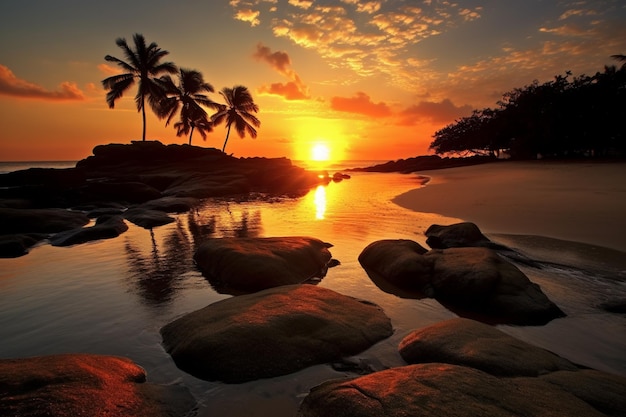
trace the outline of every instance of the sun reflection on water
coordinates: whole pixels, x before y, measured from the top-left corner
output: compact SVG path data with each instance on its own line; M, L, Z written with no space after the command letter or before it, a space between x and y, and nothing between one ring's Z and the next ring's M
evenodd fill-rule
M327 201L326 200L326 190L325 186L319 185L316 190L314 197L314 201L316 212L316 219L322 220L325 218L326 206Z

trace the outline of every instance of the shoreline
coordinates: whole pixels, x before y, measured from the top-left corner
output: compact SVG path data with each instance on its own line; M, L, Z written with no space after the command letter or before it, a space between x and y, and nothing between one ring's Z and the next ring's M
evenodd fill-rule
M626 183L626 162L602 162L507 161L431 171L418 171L413 174L431 178L420 188L411 190L392 199L395 204L414 211L437 214L473 222L486 234L532 235L588 244L626 252L626 215Z

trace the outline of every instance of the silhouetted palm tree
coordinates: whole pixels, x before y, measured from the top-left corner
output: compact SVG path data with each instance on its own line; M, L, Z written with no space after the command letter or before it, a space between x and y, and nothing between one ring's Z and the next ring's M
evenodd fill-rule
M206 116L197 119L183 118L174 124L174 126L177 130L177 136L180 136L189 134L189 145L191 145L193 132L196 130L201 134L203 140L206 140L206 133L213 131L213 125Z
M260 122L251 112L255 113L259 111L259 107L255 104L251 95L246 87L240 85L232 88L225 87L220 92L227 104L220 106L220 110L211 117L214 125L225 122L227 127L227 134L222 151L224 152L229 136L233 122L236 130L241 138L245 137L246 132L253 138L257 138L257 132L255 128L260 126Z
M611 58L615 59L618 61L622 62L622 69L626 69L626 55L621 54L617 54L615 55L611 55Z
M135 99L137 110L142 112L143 127L142 140L145 141L146 135L146 127L145 98L160 119L164 116L159 105L163 98L163 92L159 85L154 78L163 73L176 73L177 67L171 62L160 63L161 59L170 53L161 49L154 42L147 45L142 34L133 34L134 50L131 49L124 38L117 38L116 43L124 52L126 61L109 55L104 56L106 61L113 62L123 69L124 73L112 76L102 80L103 87L109 91L106 96L106 100L110 108L114 108L115 101L119 98L138 80L138 89Z
M201 73L195 70L180 69L179 75L179 82L176 86L169 75L162 76L158 81L167 95L161 103L161 110L165 116L167 114L166 126L169 124L174 115L180 111L180 121L173 126L177 129L177 136L189 133L189 145L195 128L198 128L203 138L206 139L206 133L212 130L211 124L208 119L208 115L202 106L218 109L220 105L209 99L203 92L214 92L214 87L210 84L205 82Z

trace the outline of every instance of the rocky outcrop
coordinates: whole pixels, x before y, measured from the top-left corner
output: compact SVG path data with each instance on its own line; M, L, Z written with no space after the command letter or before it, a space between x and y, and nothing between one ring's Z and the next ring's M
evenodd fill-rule
M103 213L101 209L120 206L124 209L137 207L169 213L186 211L197 204L198 199L213 197L234 196L251 193L263 193L275 195L300 196L321 183L329 183L329 178L319 178L317 174L295 166L287 158L234 158L216 149L185 145L165 145L157 141L138 141L127 144L96 145L92 155L78 162L76 167L61 170L34 168L0 175L0 211L0 235L7 244L0 245L0 256L6 257L23 255L28 245L21 244L39 235L32 234L27 238L24 233L53 233L81 226L74 224L68 227L41 230L19 228L10 221L18 216L11 212L9 217L7 210L59 209L89 207L93 218ZM131 221L147 228L155 227L170 222L164 215L145 213L141 216L135 213ZM27 223L51 225L51 214L31 212L27 215L41 217ZM12 238L5 237L12 234L19 235Z
M67 246L84 243L96 240L107 239L114 238L127 231L128 227L121 216L114 215L112 216L103 216L99 217L94 225L90 227L79 228L73 229L55 234L50 239L50 243L54 246Z
M400 343L400 352L410 365L372 373L362 377L326 382L312 389L301 405L298 415L302 417L335 416L479 416L526 416L549 417L583 415L593 417L626 416L626 378L594 370L579 367L555 354L513 338L488 325L465 319L454 319L413 332Z
M432 170L456 167L473 165L498 161L495 157L487 156L476 156L456 158L445 157L443 158L437 155L424 155L405 159L401 159L371 166L351 169L347 171L380 172L394 172L409 173L419 171Z
M93 416L128 417L160 416L165 417L186 416L195 407L195 401L187 389L180 386L163 386L146 383L146 375L143 369L126 358L108 356L81 354L66 354L17 359L0 359L0 414L8 416L37 417L42 416L69 417L88 415Z
M557 371L575 371L579 370L578 366L563 358L549 351L539 348L515 338L489 325L472 320L461 318L457 318L438 323L412 332L403 339L399 346L399 351L403 359L410 364L439 362L475 368L496 376L530 376L535 377Z
M317 278L321 279L325 276L331 259L331 254L328 249L331 245L315 238L294 236L296 237L247 238L217 238L204 241L195 252L194 259L198 267L218 291L227 293L238 292L251 292L278 286L301 283Z
M473 313L485 315L484 319L495 322L519 324L544 324L553 319L565 314L544 295L539 286L533 283L514 265L498 256L494 251L486 248L455 248L427 251L416 243L404 240L384 240L375 242L366 247L359 256L359 261L375 282L387 281L398 287L417 291L424 296L435 298L447 307L462 315Z
M161 329L164 346L179 368L199 378L234 383L288 374L315 364L325 363L358 353L392 334L392 327L389 319L379 307L371 303L355 299L318 286L303 284L301 285L283 286L223 300L186 315L170 323Z

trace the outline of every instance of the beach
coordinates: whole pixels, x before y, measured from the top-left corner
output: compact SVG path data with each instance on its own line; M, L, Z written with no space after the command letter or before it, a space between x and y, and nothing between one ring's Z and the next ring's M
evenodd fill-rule
M419 172L418 174L431 178L425 186L402 194L393 199L396 204L418 212L435 213L476 223L484 233L541 236L595 245L626 252L626 180L626 163L620 162L597 163L593 162L558 162L540 161L522 162L504 161L495 163L441 170Z

